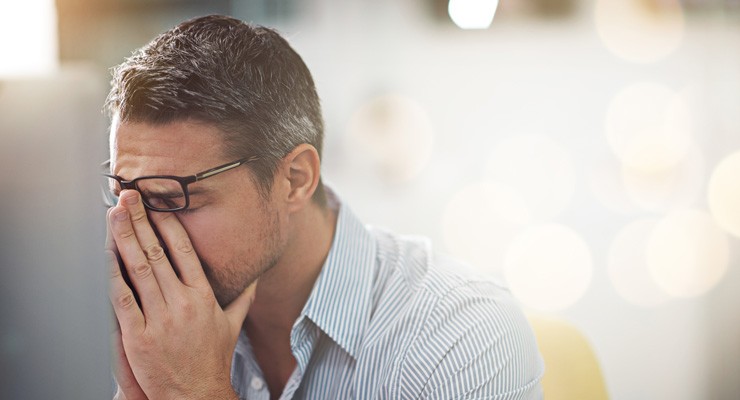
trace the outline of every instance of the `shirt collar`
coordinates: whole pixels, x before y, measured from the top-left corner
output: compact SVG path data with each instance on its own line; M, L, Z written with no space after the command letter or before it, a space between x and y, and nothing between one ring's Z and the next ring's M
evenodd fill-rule
M309 319L356 360L370 314L374 263L376 255L376 243L363 224L346 205L340 204L336 228L330 251L301 314Z

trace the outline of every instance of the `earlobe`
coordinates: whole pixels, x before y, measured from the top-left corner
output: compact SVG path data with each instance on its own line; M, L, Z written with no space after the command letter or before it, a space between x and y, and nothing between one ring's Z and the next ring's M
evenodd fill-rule
M298 146L286 156L286 172L290 189L287 199L291 213L297 211L305 207L310 201L318 185L320 176L320 159L317 150L311 145L305 143Z

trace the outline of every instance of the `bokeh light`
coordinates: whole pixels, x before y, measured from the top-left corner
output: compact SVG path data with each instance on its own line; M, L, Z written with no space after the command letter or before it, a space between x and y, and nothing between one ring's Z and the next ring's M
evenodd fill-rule
M648 240L647 257L648 268L657 285L667 294L677 297L693 297L701 295L712 289L720 281L728 267L729 259L729 241L724 233L713 220L707 211L692 209L682 209L671 212L657 223Z
M531 215L516 192L502 185L484 182L465 187L454 195L443 213L442 222L443 235L446 247L455 255L467 261L482 273L487 274L501 273L505 254L509 245L522 228L531 221Z
M588 172L588 179L589 187L596 200L607 209L618 214L631 215L639 210L627 193L622 176L622 166L611 154L607 154L593 165Z
M670 298L662 292L650 275L647 264L647 241L659 219L641 219L630 223L620 230L609 247L607 263L609 277L615 289L620 296L634 305L648 307L659 305Z
M705 166L704 155L698 147L692 147L686 157L679 163L670 169L646 171L633 169L626 166L622 166L622 180L627 194L631 201L643 210L664 212L679 207L688 207L692 205L701 197L705 183L705 176L706 170Z
M585 293L591 282L593 265L591 251L582 237L572 229L564 225L548 224L531 228L515 238L505 258L505 276L513 294L527 306L542 311L552 311L563 310L576 303Z
M498 4L498 0L450 0L448 4L448 13L453 22L459 27L463 29L485 29L490 26L494 17Z
M595 7L595 22L597 31L605 46L614 54L624 59L632 62L647 63L659 60L670 54L679 47L683 40L685 26L683 8L678 0L649 1L645 0L597 0Z
M625 166L634 170L649 172L662 171L676 166L687 154L692 144L691 121L691 113L684 97L668 88L659 84L646 82L631 85L619 92L610 103L606 118L606 133L608 142L615 154Z
M48 74L54 71L58 65L57 56L58 51L57 38L57 18L54 0L25 0L23 1L0 1L0 51L2 55L0 59L0 77L11 77Z
M348 128L351 142L371 157L375 166L386 179L393 181L406 181L415 177L427 166L432 153L434 142L434 130L428 114L420 104L411 98L396 94L388 94L371 99L360 107L351 117Z
M708 201L709 209L714 219L721 228L735 236L740 238L740 151L732 154L723 159L717 166L711 175L708 186Z
M500 143L494 150L487 164L487 178L511 188L517 191L534 218L543 221L550 220L560 214L570 203L574 194L576 178L574 165L571 156L565 148L553 140L545 136L537 135L517 135Z

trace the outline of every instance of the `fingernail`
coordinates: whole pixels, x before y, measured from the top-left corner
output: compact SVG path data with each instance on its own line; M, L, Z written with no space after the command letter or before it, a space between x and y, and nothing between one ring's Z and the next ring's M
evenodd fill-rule
M119 221L124 221L127 217L127 212L124 210L121 211L114 215L114 218Z
M133 194L128 196L125 200L126 203L130 205L133 205L137 204L138 200L138 195L137 193L133 193Z

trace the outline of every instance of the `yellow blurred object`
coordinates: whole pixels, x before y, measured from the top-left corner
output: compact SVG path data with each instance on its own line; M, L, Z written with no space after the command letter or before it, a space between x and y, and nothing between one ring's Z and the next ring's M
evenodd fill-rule
M595 354L585 336L576 328L565 321L548 317L534 316L530 315L529 320L534 331L545 366L545 373L541 384L545 400L578 399L598 400L609 399L601 370Z

